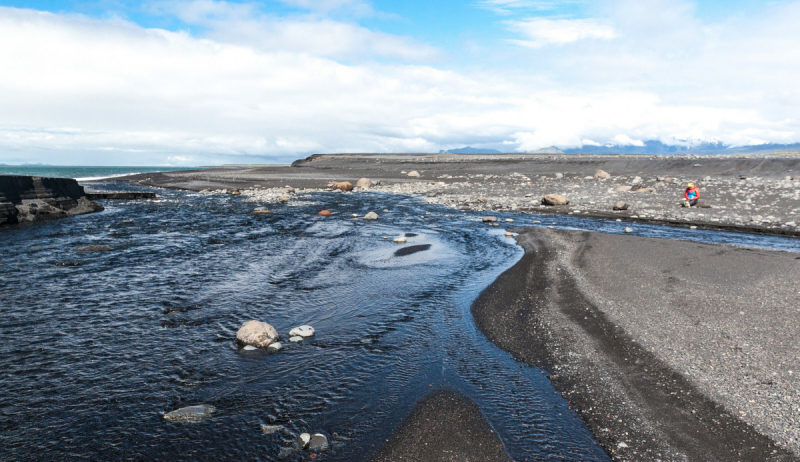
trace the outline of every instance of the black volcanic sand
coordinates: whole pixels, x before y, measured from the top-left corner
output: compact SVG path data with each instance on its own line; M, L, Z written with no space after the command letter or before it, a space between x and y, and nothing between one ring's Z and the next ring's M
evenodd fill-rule
M519 231L518 243L526 250L525 256L480 295L471 308L478 327L496 344L520 361L544 368L558 390L567 398L608 453L616 460L768 461L798 459L786 447L797 448L797 424L790 398L799 394L790 369L798 370L797 282L800 278L800 262L794 254L627 236L533 228Z
M793 236L800 236L800 155L789 153L781 155L713 156L586 155L510 154L496 155L418 154L362 154L316 155L295 162L290 166L256 166L222 167L191 171L141 174L125 178L149 186L199 191L230 189L275 190L289 186L298 190L324 190L332 181L350 181L354 186L359 178L368 178L379 185L372 189L383 192L425 195L425 200L458 209L559 214L579 213L583 216L708 229ZM703 200L713 208L682 209L679 204L687 181L695 182L701 188ZM542 207L539 203L541 196L553 193L563 194L571 200L568 206ZM612 205L621 199L630 205L627 211L612 211ZM646 187L646 192L617 192L616 187ZM591 178L598 169L608 172L612 178L599 180ZM411 171L420 172L420 178L406 176ZM273 202L285 193L273 196Z
M389 440L372 460L376 462L411 461L460 461L510 461L502 442L486 420L479 408L472 400L452 389L442 389L433 392L415 404L414 408L394 432Z

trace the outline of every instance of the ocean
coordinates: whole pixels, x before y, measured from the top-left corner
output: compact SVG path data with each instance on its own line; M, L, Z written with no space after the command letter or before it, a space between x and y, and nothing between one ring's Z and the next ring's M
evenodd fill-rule
M132 174L169 171L187 170L190 167L175 167L153 166L126 167L122 166L103 167L91 166L6 166L0 165L0 174L10 174L34 176L64 178L74 178L80 181L92 181L102 179L118 177Z

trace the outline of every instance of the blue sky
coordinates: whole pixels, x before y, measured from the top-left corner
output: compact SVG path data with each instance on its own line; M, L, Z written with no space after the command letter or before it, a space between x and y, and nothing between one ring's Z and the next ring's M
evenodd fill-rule
M0 162L188 165L233 162L282 162L317 152L430 152L468 145L511 151L530 151L553 145L564 147L598 144L638 144L650 139L685 145L715 140L731 145L800 142L800 92L794 82L800 70L800 1L599 0L595 1L501 0L451 1L287 0L264 2L228 2L212 0L102 1L89 2L47 1L0 1L0 84Z

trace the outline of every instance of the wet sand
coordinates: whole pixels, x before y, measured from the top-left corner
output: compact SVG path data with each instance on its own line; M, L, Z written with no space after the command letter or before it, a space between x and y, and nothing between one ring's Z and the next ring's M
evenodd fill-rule
M467 397L451 389L444 389L433 392L419 401L401 424L394 432L389 440L373 458L373 462L384 462L405 461L412 462L458 461L491 462L510 461L501 441L488 423L477 405Z
M493 283L471 307L478 326L493 342L523 362L544 368L557 388L583 418L599 442L615 460L797 460L800 432L796 403L800 390L793 375L800 367L800 350L794 339L798 338L800 261L796 254L657 239L534 228L520 231L518 242L527 251L522 260Z

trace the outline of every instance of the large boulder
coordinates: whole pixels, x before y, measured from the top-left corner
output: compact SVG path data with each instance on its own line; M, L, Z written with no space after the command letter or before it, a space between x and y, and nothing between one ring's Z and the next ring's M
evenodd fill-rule
M252 320L244 323L236 334L236 338L238 342L244 345L251 345L260 348L265 348L278 340L279 336L278 332L268 323Z
M356 185L356 187L360 188L361 189L368 189L372 186L372 182L367 178L363 178L359 179Z
M567 205L570 203L569 199L562 195L556 194L548 194L542 198L541 203L547 206L556 206Z
M610 174L602 170L597 170L594 175L594 178L597 179L604 179L609 178L612 176Z
M334 182L332 189L335 190L347 191L351 191L353 190L353 186L350 182L346 181L342 182Z

